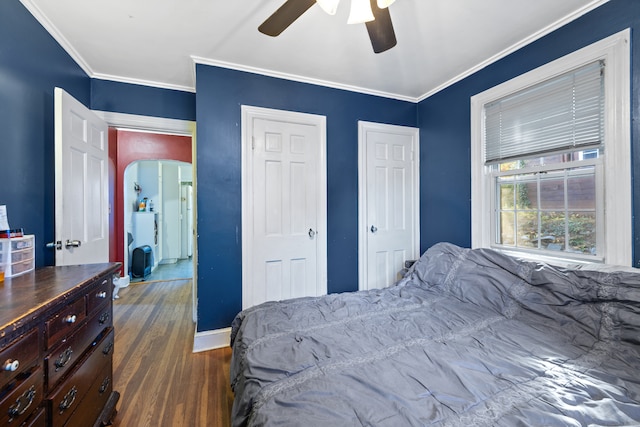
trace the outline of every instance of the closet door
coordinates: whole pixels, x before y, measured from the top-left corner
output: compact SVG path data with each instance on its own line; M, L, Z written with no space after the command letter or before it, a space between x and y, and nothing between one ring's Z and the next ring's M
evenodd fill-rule
M249 307L265 301L326 294L326 187L324 173L323 121L316 117L283 112L261 112L246 118L245 175L243 221L243 307Z
M416 259L419 255L419 241L418 140L418 129L374 123L359 122L360 154L360 261L360 289L383 288L396 282L406 260Z

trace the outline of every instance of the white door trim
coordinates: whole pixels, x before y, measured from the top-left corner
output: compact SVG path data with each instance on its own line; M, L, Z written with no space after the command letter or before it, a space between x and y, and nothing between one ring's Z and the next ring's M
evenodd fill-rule
M417 202L413 203L414 209L413 215L414 221L413 227L417 234L414 240L413 256L415 260L420 254L420 228L419 201L420 195L419 184L420 178L419 173L420 169L419 164L419 129L410 127L362 121L358 121L358 246L358 271L359 275L358 290L367 289L368 277L368 240L369 232L367 220L367 154L366 135L368 131L386 132L407 135L412 137L412 148L414 157L413 168L413 199Z
M251 147L252 123L254 118L306 124L314 126L318 129L320 147L318 193L318 228L316 237L318 242L317 263L319 294L327 294L327 187L326 164L326 116L265 108L241 105L241 117L241 158L242 228L242 301L243 309L248 306L247 290L250 274L249 269L253 264L251 246L253 239L253 230L252 221L254 213L252 199L253 186L252 153Z
M134 130L177 135L182 135L195 137L196 122L192 121L165 118L104 111L96 110L92 111L100 117L112 127L121 128L136 131Z
M194 204L192 209L193 223L197 229L197 205L195 202L197 199L197 169L196 144L196 122L192 121L148 116L135 115L131 114L93 110L95 114L107 123L111 127L133 131L140 131L180 135L191 136L192 140L193 193ZM197 239L193 238L193 252L192 305L192 321L197 324L197 289L198 283L197 260L198 254Z

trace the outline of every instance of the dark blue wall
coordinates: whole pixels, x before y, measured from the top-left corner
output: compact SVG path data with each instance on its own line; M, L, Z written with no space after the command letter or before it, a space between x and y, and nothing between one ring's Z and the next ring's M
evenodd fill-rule
M330 293L356 290L358 285L357 264L357 207L358 195L357 164L358 120L371 121L416 127L416 104L312 85L198 64L196 69L197 83L196 105L197 117L198 248L199 255L198 268L198 331L210 330L228 326L242 306L241 287L241 105L246 105L317 114L326 116L327 121L328 289Z
M96 110L157 117L195 121L195 93L131 84L105 80L91 79L91 109Z
M640 0L612 0L589 14L423 101L419 105L201 65L197 66L197 94L90 79L24 8L17 0L1 0L0 5L0 151L3 165L0 169L0 204L8 205L11 224L36 235L38 246L36 255L38 266L53 264L53 254L44 251L42 245L54 237L53 87L59 85L92 109L198 121L197 153L199 274L199 331L226 327L241 307L241 287L240 108L242 104L325 115L327 119L328 235L328 292L350 291L357 288L357 121L362 120L420 127L421 136L421 250L439 241L449 241L465 246L470 246L470 96L628 27L633 28L633 112L633 171L640 174L640 111ZM640 233L634 233L634 261L637 266L640 255ZM634 212L640 212L640 185L634 185ZM634 215L634 230L640 230L640 215Z
M22 227L27 233L36 235L36 266L54 264L54 253L44 249L44 243L54 240L54 173L53 92L55 86L61 87L88 106L90 97L90 79L83 71L48 33L17 0L1 0L0 5L0 160L0 205L7 205L11 227Z
M448 241L464 246L471 246L470 110L470 97L487 89L627 28L632 28L632 151L629 156L633 154L632 167L634 176L640 176L640 114L639 110L640 86L640 0L612 0L577 20L563 27L419 103L418 112L421 143L421 246L423 250L440 241ZM634 181L633 191L634 233L634 266L640 266L640 232L640 185Z

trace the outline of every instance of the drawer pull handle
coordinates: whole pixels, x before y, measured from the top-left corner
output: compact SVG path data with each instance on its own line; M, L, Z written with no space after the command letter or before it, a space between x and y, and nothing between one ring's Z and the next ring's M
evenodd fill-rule
M103 291L96 294L96 296L97 298L104 299L107 297L107 292L105 291Z
M63 399L59 405L60 414L61 414L72 406L76 398L77 393L77 389L74 385L70 391L65 395Z
M114 343L115 342L111 341L103 348L103 353L104 355L108 355L111 351L113 349Z
M61 368L65 367L70 360L73 353L73 351L71 347L69 347L63 352L59 355L58 359L54 363L56 367L55 371L57 372Z
M14 372L18 369L20 364L18 360L13 360L9 359L4 363L3 368L4 371Z
M16 403L10 407L8 413L10 421L17 417L22 415L26 412L33 402L36 395L36 390L35 386L32 386L20 396L16 399Z
M72 324L76 322L77 318L77 316L75 315L68 315L63 318L63 322L66 323Z
M108 281L108 279L104 279L102 282L102 285L105 285Z
M110 378L108 377L104 379L99 390L99 394L102 394L107 390L110 383Z
M109 320L109 316L110 317L108 312L104 312L99 318L99 324L104 324Z

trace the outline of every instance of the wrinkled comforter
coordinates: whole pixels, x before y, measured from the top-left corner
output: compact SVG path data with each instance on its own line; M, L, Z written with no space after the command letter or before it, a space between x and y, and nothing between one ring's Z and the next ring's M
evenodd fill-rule
M518 260L487 249L470 250L444 243L430 248L403 279L390 288L260 304L238 314L232 325L232 349L231 381L234 395L233 426L505 426L640 426L640 275L628 272L607 272L565 269Z

